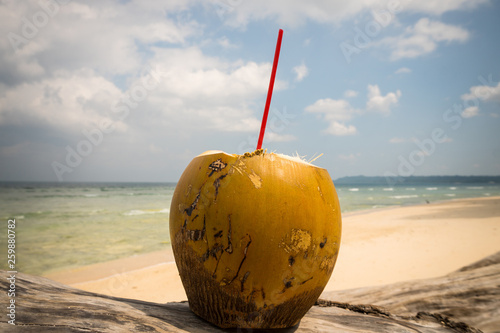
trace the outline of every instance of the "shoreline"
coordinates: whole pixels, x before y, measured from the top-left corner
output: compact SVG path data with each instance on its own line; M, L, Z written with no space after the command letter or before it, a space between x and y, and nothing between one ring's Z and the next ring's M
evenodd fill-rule
M342 214L342 218L346 218L352 216L358 215L367 214L380 211L396 209L410 207L417 207L431 205L440 204L457 201L462 201L488 199L500 199L500 196L482 196L480 197L451 198L449 199L438 200L426 203L421 202L419 203L413 203L387 206L383 207L378 207L349 211Z
M172 250L170 242L166 249L110 260L87 265L58 269L41 274L42 277L52 278L57 278L57 281L66 284L72 284L84 282L94 281L109 277L116 275L122 274L125 272L116 272L110 275L105 272L110 270L116 270L115 267L124 265L128 268L127 272L139 270L165 263L175 263L175 259ZM425 204L421 203L402 205L396 205L384 207L371 208L346 212L342 214L342 219L362 215L407 207L414 207L425 206L431 204L445 203L450 201L461 200L480 199L484 197L470 197L470 198L441 200ZM156 258L163 254L167 258L168 262L158 262L153 264L149 264L140 263L139 260L143 260L148 263L157 260ZM87 274L90 272L98 277L89 280L80 274ZM485 197L486 198L496 198L500 199L500 196L496 197Z
M62 283L70 285L83 283L97 281L116 276L129 272L138 271L164 264L175 263L172 249L169 243L168 248L161 250L112 260L73 268L52 271L41 275L44 277L55 280Z
M343 214L343 232L338 260L325 292L330 291L386 284L401 281L442 276L493 253L500 251L500 196L460 199L453 199L425 204L378 208L352 212ZM133 298L157 302L180 301L186 298L175 264L171 247L168 249L67 270L49 273L43 276L79 289L121 297Z

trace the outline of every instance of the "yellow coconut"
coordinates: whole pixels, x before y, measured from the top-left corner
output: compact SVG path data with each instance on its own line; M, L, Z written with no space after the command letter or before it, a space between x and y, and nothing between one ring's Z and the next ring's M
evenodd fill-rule
M220 327L265 328L281 328L296 325L318 298L330 278L338 255L341 233L341 216L339 202L332 180L326 170L294 158L259 150L245 155L228 154L221 151L208 151L194 158L181 176L172 199L170 214L170 234L175 259L189 302L190 309L199 316Z

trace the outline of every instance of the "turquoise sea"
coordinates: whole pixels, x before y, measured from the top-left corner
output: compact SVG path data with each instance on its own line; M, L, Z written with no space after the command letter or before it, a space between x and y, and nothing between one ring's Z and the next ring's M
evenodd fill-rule
M0 184L0 218L4 236L0 236L0 254L5 260L0 261L0 269L7 269L7 222L9 218L16 218L16 271L39 275L49 272L117 259L164 249L170 246L168 223L170 202L176 183L33 183L9 182ZM462 182L458 181L442 183L424 181L420 182L400 183L392 186L382 183L349 183L343 180L336 185L343 213L367 209L406 205L424 204L429 202L472 197L500 196L500 181L495 176L492 180L484 179L479 182Z

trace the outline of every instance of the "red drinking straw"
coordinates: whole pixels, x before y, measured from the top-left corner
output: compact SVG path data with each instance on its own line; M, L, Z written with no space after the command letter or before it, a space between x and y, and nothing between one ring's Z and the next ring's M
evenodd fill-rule
M261 126L257 147L256 150L261 149L268 116L271 99L274 85L280 51L282 38L283 34L283 30L279 29L278 39L277 41L274 59L272 71L269 85L267 97L263 116Z

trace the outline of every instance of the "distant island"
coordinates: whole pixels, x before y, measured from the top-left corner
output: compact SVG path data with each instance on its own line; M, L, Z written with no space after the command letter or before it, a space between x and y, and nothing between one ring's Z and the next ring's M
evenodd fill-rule
M451 184L500 184L500 176L417 176L390 178L391 179L381 176L375 176L371 177L367 176L346 176L334 180L335 185L411 185L440 184L450 185Z

